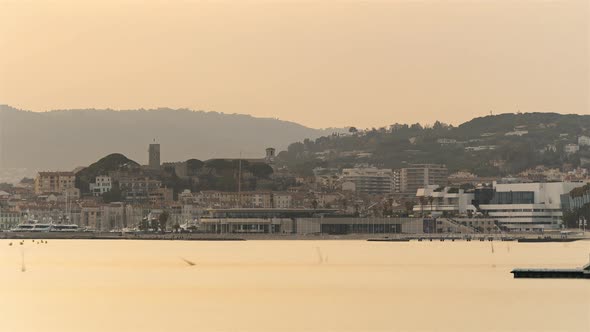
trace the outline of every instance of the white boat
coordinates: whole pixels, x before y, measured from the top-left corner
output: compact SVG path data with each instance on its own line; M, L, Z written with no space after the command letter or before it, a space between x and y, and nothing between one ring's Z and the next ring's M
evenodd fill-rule
M51 228L52 224L32 224L28 223L26 224L22 224L18 225L10 230L12 232L49 232Z
M51 225L51 232L76 232L80 231L80 229L78 225L74 224L55 224Z
M12 232L30 232L34 230L35 224L21 224L9 230Z
M34 224L29 223L23 224L18 225L10 230L12 232L75 232L80 231L79 226L74 224Z

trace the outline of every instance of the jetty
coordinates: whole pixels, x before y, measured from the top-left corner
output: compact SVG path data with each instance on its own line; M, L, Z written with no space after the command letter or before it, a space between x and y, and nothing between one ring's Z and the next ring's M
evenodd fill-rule
M516 278L554 278L577 279L590 279L590 262L581 268L563 269L534 269L518 268L511 271L515 279Z
M411 240L408 238L369 238L371 239L367 239L367 241L374 242L408 242Z
M553 242L571 242L579 240L582 240L582 238L571 238L563 237L559 238L553 237L539 237L537 238L520 238L519 237L518 242L532 243Z

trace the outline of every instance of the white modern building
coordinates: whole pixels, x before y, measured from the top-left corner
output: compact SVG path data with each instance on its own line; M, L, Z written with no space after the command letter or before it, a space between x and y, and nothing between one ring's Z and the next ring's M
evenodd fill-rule
M443 187L436 185L430 185L423 188L418 189L416 194L417 204L413 207L414 212L421 212L430 214L434 216L446 213L457 214L466 214L468 211L475 212L475 208L472 204L475 194L473 193L466 193L463 189L450 187Z
M480 199L476 191L476 200L480 200L478 207L480 211L488 216L497 220L503 226L509 229L526 231L559 228L562 222L563 213L561 206L561 195L569 192L575 188L584 186L585 182L564 182L542 183L506 183L506 184L494 182L493 187L493 191L490 199Z
M513 231L538 231L546 229L556 229L561 227L563 214L561 201L562 195L567 194L574 189L584 186L587 182L559 182L537 183L502 183L494 182L492 187L479 188L473 192L465 192L459 188L445 187L433 185L418 189L416 195L417 201L413 212L421 212L435 216L439 216L448 213L458 215L471 213L475 216L485 216L496 221L501 226Z

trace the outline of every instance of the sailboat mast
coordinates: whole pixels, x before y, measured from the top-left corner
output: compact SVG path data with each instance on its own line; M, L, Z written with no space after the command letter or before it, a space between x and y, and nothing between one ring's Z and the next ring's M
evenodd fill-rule
M241 182L242 164L242 153L240 152L239 164L238 179L238 208L241 208Z

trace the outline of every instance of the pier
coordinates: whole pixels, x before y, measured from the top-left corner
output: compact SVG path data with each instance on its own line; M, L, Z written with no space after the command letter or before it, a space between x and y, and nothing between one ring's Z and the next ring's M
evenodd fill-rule
M590 279L590 262L581 268L563 269L534 269L518 268L511 271L515 278L537 278L570 279Z

